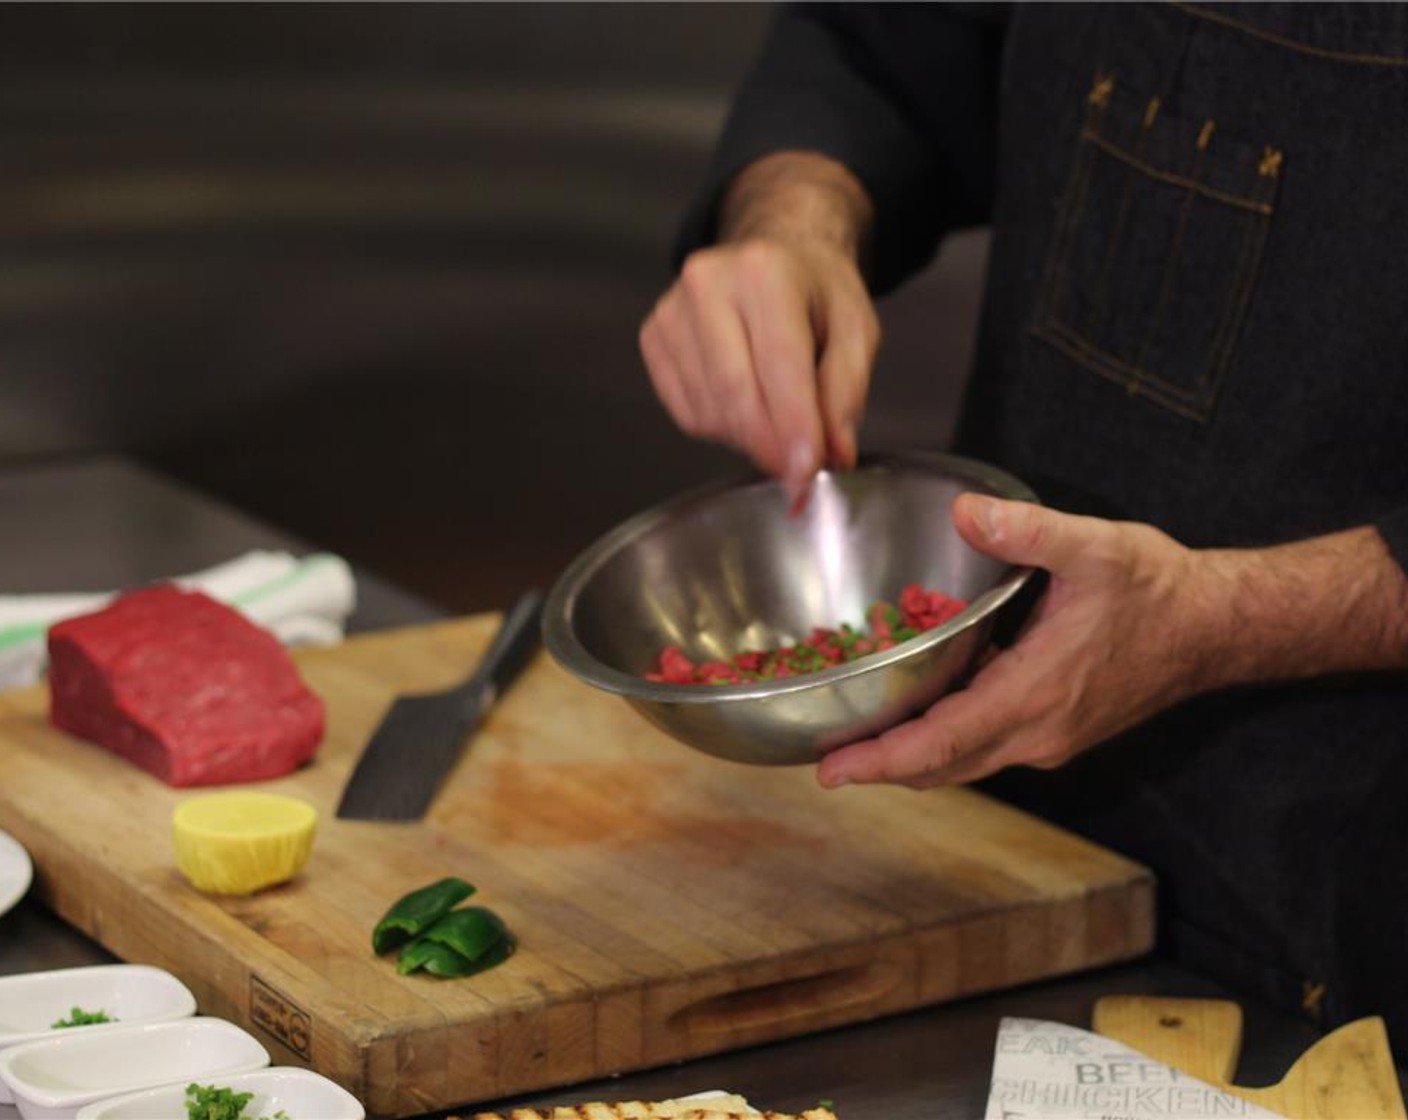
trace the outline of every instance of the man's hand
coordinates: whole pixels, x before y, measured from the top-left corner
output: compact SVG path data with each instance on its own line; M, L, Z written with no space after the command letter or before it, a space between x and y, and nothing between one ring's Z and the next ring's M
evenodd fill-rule
M989 556L1050 571L1051 583L1017 642L985 665L966 689L946 696L920 717L875 738L834 751L819 764L819 781L828 788L849 783L891 782L919 788L976 781L1012 764L1051 768L1193 694L1219 687L1350 671L1401 668L1408 662L1408 584L1375 530L1363 528L1265 550L1189 550L1153 527L1072 516L1030 504L963 495L954 503L955 526L971 545Z
M655 388L676 423L689 434L726 443L749 455L761 469L783 480L795 501L822 465L851 466L856 458L856 436L879 338L878 323L857 263L870 219L869 201L859 183L835 161L804 153L779 153L743 171L722 207L720 244L690 255L674 285L662 296L640 330L640 347Z

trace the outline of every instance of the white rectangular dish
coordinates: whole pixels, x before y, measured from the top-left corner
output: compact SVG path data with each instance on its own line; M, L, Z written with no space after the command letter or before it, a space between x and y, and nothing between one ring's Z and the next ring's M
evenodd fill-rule
M361 1104L337 1084L309 1070L291 1067L275 1067L221 1078L201 1083L253 1094L243 1111L250 1117L274 1116L281 1111L294 1120L364 1120L365 1112ZM186 1084L175 1084L102 1100L84 1106L77 1112L77 1120L187 1120Z
M82 1032L25 1043L0 1052L0 1079L8 1086L24 1120L73 1120L80 1108L95 1101L162 1085L204 1081L268 1067L270 1056L256 1038L220 1018L195 1018Z
M190 990L172 974L150 966L119 964L56 970L0 977L0 1050L45 1038L89 1033L125 1026L187 1018L195 1014L197 1004ZM114 1022L56 1029L53 1024L70 1016L74 1008L107 1014ZM12 1103L13 1097L0 1079L0 1103Z
M33 877L33 866L27 852L15 839L0 830L0 915L13 907L27 892Z

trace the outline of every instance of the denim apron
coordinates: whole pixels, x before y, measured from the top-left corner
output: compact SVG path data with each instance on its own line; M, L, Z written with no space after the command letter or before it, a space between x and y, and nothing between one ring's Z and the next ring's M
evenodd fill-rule
M957 447L1008 467L1057 509L1155 524L1190 546L1261 546L1388 519L1408 504L1408 11L1398 5L1035 6L1014 12L1003 58L994 245L977 358ZM1019 770L997 777L989 789L1150 865L1160 880L1162 946L1172 958L1328 1025L1362 1014L1385 1014L1398 1053L1408 1053L1408 692L1403 676L1386 675L1230 691L1194 700L1052 773Z

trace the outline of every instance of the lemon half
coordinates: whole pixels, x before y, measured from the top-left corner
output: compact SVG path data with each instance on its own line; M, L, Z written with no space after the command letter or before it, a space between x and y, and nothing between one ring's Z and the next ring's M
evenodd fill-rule
M306 863L311 852L318 812L306 802L287 796L247 791L226 791L191 798L178 805L173 814L173 834L177 866L194 887L205 892L224 894L246 894L291 879Z

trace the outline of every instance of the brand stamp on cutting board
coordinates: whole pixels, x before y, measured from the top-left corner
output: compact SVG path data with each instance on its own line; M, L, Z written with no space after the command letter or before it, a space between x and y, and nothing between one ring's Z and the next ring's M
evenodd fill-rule
M275 989L251 972L250 981L250 1020L302 1058L311 1059L312 1017Z

